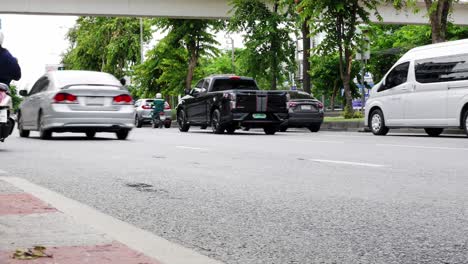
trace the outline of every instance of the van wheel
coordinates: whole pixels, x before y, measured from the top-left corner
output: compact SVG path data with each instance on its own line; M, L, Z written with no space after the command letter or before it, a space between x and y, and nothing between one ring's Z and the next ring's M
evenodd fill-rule
M48 140L52 138L52 131L44 128L44 121L42 112L40 112L39 115L38 125L39 135L40 139L44 140Z
M277 127L273 126L266 126L268 127L264 127L264 130L265 134L269 135L273 135L278 131Z
M177 115L177 120L180 132L188 132L189 128L190 130L190 126L191 125L187 124L186 115L184 110L180 110Z
M213 133L218 134L223 134L225 130L225 128L221 125L220 121L221 117L221 114L219 110L217 109L213 111L212 118L212 129Z
M431 137L437 137L442 133L444 129L442 128L424 128L425 132Z
M468 137L468 110L466 110L463 115L463 117L462 126L464 130Z
M389 132L389 128L385 126L385 123L383 114L381 110L377 109L378 110L374 110L370 116L369 123L369 127L374 135L385 135Z

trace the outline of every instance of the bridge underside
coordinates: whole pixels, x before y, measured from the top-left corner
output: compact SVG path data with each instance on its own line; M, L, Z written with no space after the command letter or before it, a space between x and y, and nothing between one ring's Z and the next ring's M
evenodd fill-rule
M31 14L68 15L115 16L160 17L187 18L225 18L229 17L230 7L227 0L1 0L0 13ZM428 24L428 18L423 3L421 3L419 12L415 14L412 10L397 11L391 6L387 6L383 5L378 8L379 12L383 18L383 21L379 21L374 17L371 19L376 22L392 24ZM468 25L468 3L456 3L453 9L451 20L454 24L461 25Z

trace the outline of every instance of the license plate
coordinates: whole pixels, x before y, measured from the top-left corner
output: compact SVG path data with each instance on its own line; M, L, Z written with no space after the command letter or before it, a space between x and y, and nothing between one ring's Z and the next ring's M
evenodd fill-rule
M262 114L256 113L258 114L254 114L252 115L254 119L265 119L267 117L266 114Z
M87 105L104 105L104 97L87 97L86 100Z
M301 110L312 110L312 106L310 105L302 105L301 108Z
M7 123L7 111L6 109L2 109L1 111L0 109L0 123Z

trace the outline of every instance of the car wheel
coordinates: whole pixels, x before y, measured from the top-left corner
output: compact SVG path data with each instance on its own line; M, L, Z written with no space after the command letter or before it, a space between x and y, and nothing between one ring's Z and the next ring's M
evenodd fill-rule
M273 135L277 132L277 128L273 126L267 126L269 127L264 127L264 130L265 134L269 135Z
M129 130L121 130L117 132L116 131L116 135L119 140L126 140L129 134Z
M29 137L30 133L30 131L28 130L24 130L23 127L23 119L21 114L20 113L18 120L18 128L20 137L26 138Z
M285 132L289 129L288 128L287 126L284 126L280 127L279 131L281 132Z
M385 126L384 118L383 114L381 110L377 109L378 110L374 110L370 116L369 125L371 130L374 135L385 135L389 132L389 128Z
M187 124L186 115L184 110L180 110L177 115L177 120L180 132L188 132L190 128L190 126L191 125Z
M307 128L312 132L318 132L320 130L321 126L319 123L318 125L314 124L316 125L311 125Z
M135 119L135 125L137 128L141 128L143 126L143 122L142 120L138 118L138 115Z
M213 133L218 134L223 134L225 130L225 128L220 124L220 120L221 116L220 111L217 109L213 112L211 120L212 118L212 120L211 124Z
M168 120L170 121L165 122L164 127L167 128L171 128L172 120Z
M444 129L442 128L424 128L425 132L431 137L437 137L442 133Z
M49 129L45 129L44 126L44 121L42 112L40 112L39 115L38 125L39 131L39 135L40 139L45 140L51 139L52 137L52 131Z
M199 128L203 130L207 129L208 126L206 125L204 125Z
M92 131L88 131L87 133L86 131L86 137L89 139L93 139L95 137L96 133L97 132Z
M246 131L250 131L250 127L245 127L241 130Z
M462 126L465 132L465 135L466 133L468 137L468 109L464 112L462 121Z
M234 127L229 127L226 129L226 133L229 134L234 134L236 130L236 128Z

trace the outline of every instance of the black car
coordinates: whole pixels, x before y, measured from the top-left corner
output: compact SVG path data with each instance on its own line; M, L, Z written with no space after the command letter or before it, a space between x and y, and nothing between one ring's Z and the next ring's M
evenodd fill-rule
M281 124L280 129L281 132L285 132L289 127L297 127L301 128L303 127L307 128L312 132L317 132L319 131L324 118L323 104L308 93L300 91L288 91L289 96L288 107L289 111L289 115L288 119Z
M209 126L211 126L214 133L219 134L226 132L231 134L241 127L248 128L263 128L266 134L275 134L287 116L287 92L283 91L264 91L259 89L254 79L247 77L242 77L231 75L213 75L203 79L192 89L186 92L177 108L177 120L180 131L187 132L191 126L199 126L203 129Z

